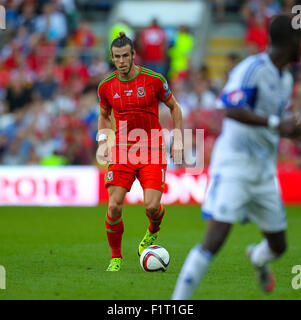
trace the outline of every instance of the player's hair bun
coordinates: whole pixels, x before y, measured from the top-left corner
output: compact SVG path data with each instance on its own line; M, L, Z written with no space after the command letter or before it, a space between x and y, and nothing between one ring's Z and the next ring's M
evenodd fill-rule
M121 38L126 37L126 36L125 32L121 31L123 32L119 32L119 37Z

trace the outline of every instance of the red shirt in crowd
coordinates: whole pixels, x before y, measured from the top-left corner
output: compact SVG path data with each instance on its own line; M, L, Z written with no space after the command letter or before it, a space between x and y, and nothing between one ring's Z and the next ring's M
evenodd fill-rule
M151 25L143 30L140 37L141 45L141 54L144 61L150 63L154 62L156 63L160 62L164 62L166 53L166 36L164 30L160 26L156 25Z

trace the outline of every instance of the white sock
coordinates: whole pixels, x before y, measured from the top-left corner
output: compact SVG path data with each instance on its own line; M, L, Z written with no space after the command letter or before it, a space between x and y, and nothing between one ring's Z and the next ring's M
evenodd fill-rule
M271 261L275 260L278 256L278 255L273 252L269 247L268 242L266 239L263 239L260 243L255 246L253 250L250 258L252 263L256 266L260 267Z
M191 297L198 285L202 278L206 272L212 258L212 255L209 251L202 249L202 245L198 245L191 249L185 261L178 278L177 283L172 296L172 300L187 300Z

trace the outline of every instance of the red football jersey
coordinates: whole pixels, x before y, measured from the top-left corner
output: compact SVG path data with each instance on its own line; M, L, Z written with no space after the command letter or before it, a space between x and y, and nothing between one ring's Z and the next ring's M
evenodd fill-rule
M123 80L118 77L117 71L114 72L100 83L98 89L98 95L100 102L100 107L106 109L112 109L116 122L116 146L125 145L130 146L134 144L146 146L153 148L160 148L164 146L164 140L159 134L162 128L159 122L158 107L160 101L166 102L173 96L164 77L160 74L154 72L144 67L138 66L139 70L136 76L128 80ZM135 129L143 129L144 131Z

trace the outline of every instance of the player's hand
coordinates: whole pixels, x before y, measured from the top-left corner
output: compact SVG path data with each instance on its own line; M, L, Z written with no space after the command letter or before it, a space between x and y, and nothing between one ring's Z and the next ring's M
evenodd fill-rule
M176 139L174 139L172 144L172 148L170 158L172 158L175 165L176 164L183 164L184 155L184 151L182 139L180 138Z
M111 162L111 159L109 147L107 141L100 141L96 153L96 159L99 164L103 164L107 162Z
M293 138L301 135L301 125L299 120L295 117L291 117L282 121L281 122L278 129L281 137L288 138Z

